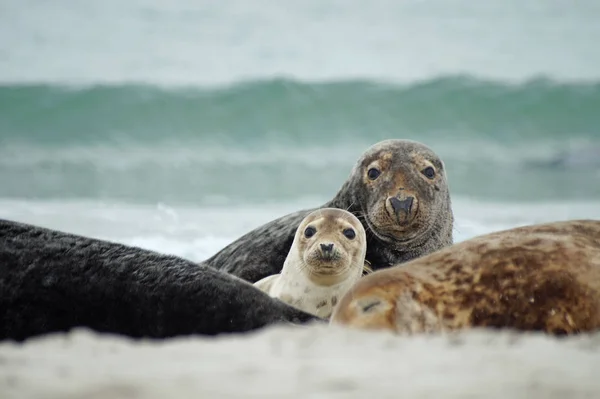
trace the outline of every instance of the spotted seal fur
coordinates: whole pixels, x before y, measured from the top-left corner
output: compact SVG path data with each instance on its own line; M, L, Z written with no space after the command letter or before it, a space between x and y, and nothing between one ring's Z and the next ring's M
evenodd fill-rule
M473 238L404 264L376 272L359 280L340 301L331 317L331 323L359 328L388 330L403 333L442 332L476 327L507 328L524 331L541 331L555 335L572 334L600 329L600 221L588 220L575 220L526 226L497 232Z

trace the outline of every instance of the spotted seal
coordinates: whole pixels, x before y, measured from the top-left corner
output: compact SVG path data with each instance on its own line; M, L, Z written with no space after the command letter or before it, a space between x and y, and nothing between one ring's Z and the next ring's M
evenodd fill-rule
M75 327L84 327L99 331L135 337L163 338L193 334L212 335L253 330L275 323L305 323L319 318L268 296L244 280L181 258L101 240L94 239L8 220L0 220L0 338L21 341L40 334L67 331Z
M361 276L365 267L366 236L363 226L357 218L349 212L335 208L325 208L314 211L304 218L297 230L292 245L284 263L281 273L266 277L253 284L271 296L279 299L297 308L325 319L329 317L338 300Z
M526 226L497 232L473 238L404 264L376 272L359 280L339 302L331 317L330 323L368 329L381 329L404 333L441 332L474 327L507 328L530 331L543 331L556 336L594 330L600 328L600 221L586 220L574 220Z
M366 260L374 270L384 268L425 255L453 243L453 214L444 163L430 148L419 142L408 140L393 139L379 142L365 151L355 164L350 174L333 199L318 208L335 208L347 210L356 216L364 226L367 237L367 247ZM280 272L293 241L296 230L303 218L317 208L313 208L286 215L263 225L249 232L201 263L230 273L250 282L255 282L263 278Z

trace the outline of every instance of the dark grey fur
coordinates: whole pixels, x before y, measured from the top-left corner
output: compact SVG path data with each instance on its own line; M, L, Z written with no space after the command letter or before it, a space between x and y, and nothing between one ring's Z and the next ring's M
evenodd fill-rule
M318 208L329 207L346 209L359 218L367 233L367 252L366 257L374 270L384 268L422 256L453 243L453 215L450 196L443 162L432 150L420 143L409 140L387 140L376 144L367 150L356 163L349 177L333 199ZM427 204L432 213L427 227L418 238L407 242L399 242L375 235L366 222L364 216L374 202L384 200L383 196L365 189L362 179L365 168L383 151L391 151L394 155L392 163L394 169L409 177L422 203ZM251 282L255 282L269 275L280 273L293 240L297 227L306 216L317 208L312 208L283 216L257 228L244 235L202 263L209 266L225 271ZM420 178L415 178L416 170L408 155L411 151L417 151L425 155L442 175L441 183L433 187L425 185ZM386 184L392 184L393 176L387 176Z
M135 337L161 338L192 334L216 335L220 333L243 332L280 322L300 323L314 320L314 316L298 310L268 296L246 282L222 272L173 256L163 255L142 249L65 233L6 220L0 220L0 339L22 340L39 334L66 331L74 327L86 327L101 332L115 333Z

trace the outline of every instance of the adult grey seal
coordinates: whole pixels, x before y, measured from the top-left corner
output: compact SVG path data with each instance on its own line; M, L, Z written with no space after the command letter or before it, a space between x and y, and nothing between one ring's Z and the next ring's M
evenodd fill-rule
M338 208L347 210L359 218L367 233L367 248L366 259L374 270L384 268L428 254L453 243L453 214L444 163L431 149L419 142L395 139L380 142L372 146L358 159L349 177L332 200L317 208ZM242 236L202 263L230 273L251 282L255 282L263 278L280 272L293 241L296 230L303 218L316 209L312 208L286 215L263 225Z
M402 265L375 272L362 278L340 300L331 317L330 323L365 329L388 330L403 334L449 331L477 327L506 328L524 331L541 331L555 335L562 335L593 331L600 328L600 221L586 220L574 220L521 227L483 235L454 245Z
M279 299L297 308L325 319L329 317L338 300L361 276L365 267L366 235L363 227L359 220L349 212L335 208L317 209L304 218L297 230L291 247L280 274L271 275L253 284L271 296Z
M0 339L23 340L40 334L67 331L75 327L85 327L101 332L114 333L134 337L162 338L193 334L213 335L223 333L243 332L280 322L303 323L318 318L270 297L243 280L174 256L163 255L143 249L75 235L7 220L0 220Z

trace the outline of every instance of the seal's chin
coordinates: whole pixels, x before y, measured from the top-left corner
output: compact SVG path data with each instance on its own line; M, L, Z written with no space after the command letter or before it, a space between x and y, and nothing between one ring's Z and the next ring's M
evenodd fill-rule
M344 257L337 250L330 253L324 253L318 250L311 253L310 254L305 261L306 266L311 278L328 280L328 283L323 285L330 285L338 281L344 279L348 271L348 265L344 261Z
M334 252L320 252L315 256L315 260L325 265L326 265L331 262L333 268L334 267L336 266L334 264L338 262L341 258L341 254L337 251L332 251Z

